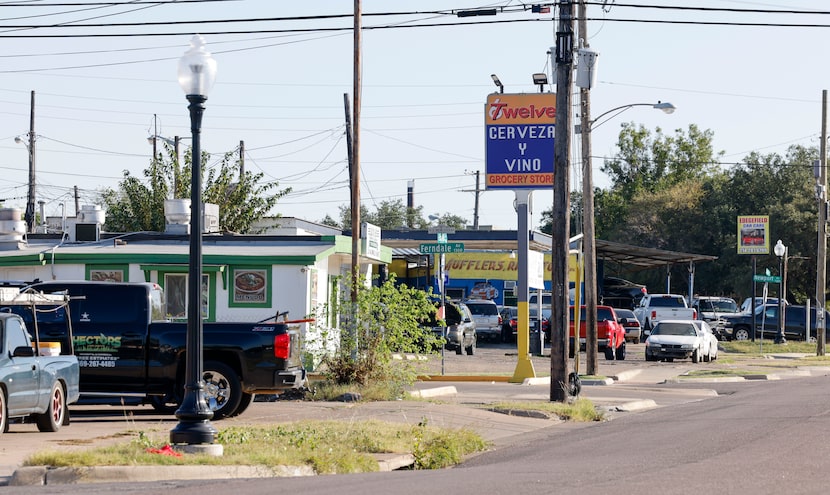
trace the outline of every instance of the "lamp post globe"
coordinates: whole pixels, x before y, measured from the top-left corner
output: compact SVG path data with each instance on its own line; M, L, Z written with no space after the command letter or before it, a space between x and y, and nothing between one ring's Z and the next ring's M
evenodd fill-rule
M783 280L785 276L783 272L784 261L787 251L787 249L780 239L779 239L773 249L774 253L779 258L779 270L778 272L780 277L778 301L778 328L774 342L777 344L786 344L786 340L784 332L785 319L784 308Z
M205 108L204 103L215 79L216 62L206 50L203 37L195 34L190 43L190 48L180 59L178 69L178 80L189 102L192 139L191 209L188 283L186 361L184 395L179 408L175 414L180 422L170 432L170 443L192 445L213 444L217 430L209 423L213 415L204 398L205 383L203 379L203 356L201 292L202 271L201 158L200 136L202 116Z

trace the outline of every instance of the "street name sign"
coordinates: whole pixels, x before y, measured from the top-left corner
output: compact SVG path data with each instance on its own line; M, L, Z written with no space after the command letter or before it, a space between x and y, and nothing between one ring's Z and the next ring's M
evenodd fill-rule
M756 282L775 283L781 283L781 276L763 275L759 275L755 274L752 280Z
M420 248L419 250L421 254L430 254L453 253L459 253L464 252L464 244L456 242L454 243L434 243L420 244Z

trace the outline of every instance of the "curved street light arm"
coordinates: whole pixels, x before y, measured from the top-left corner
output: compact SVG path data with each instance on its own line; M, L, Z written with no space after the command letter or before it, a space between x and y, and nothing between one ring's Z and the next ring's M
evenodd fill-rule
M606 121L600 122L598 125L593 125L602 118L614 112L621 113L633 107L640 106L649 106L655 109L659 109L668 114L673 113L676 108L674 105L668 102L662 102L658 101L657 103L633 103L616 107L604 112L589 122L591 129L597 127Z

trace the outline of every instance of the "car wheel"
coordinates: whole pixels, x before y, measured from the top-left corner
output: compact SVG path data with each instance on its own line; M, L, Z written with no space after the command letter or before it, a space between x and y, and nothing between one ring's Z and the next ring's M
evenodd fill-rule
M626 344L623 342L621 346L616 350L615 355L616 360L622 361L625 360L626 354Z
M474 336L471 340L470 344L465 348L466 353L469 357L475 354L476 342L476 340Z
M639 337L634 337L633 342L632 340L633 344L639 344L640 342L640 341Z
M209 361L204 364L203 378L205 385L204 394L205 400L209 408L214 414L213 419L217 420L232 416L241 403L243 393L240 379L235 371L224 363Z
M657 358L650 353L646 350L645 355L645 360L648 361L657 361Z
M605 359L608 360L614 360L614 351L610 346L606 346L604 350Z
M749 328L745 327L736 327L733 332L733 339L740 341L745 341L750 339L750 333Z
M692 354L691 357L692 364L693 363L698 363L700 360L700 353L699 349L695 349Z
M7 409L5 393L0 389L0 434L8 432L9 424L8 425Z
M464 344L460 343L455 347L455 351L457 355L462 355L463 353L463 345Z
M63 388L60 383L55 383L52 388L49 398L49 403L45 412L41 414L36 414L35 417L38 430L42 432L57 432L64 422L67 407Z

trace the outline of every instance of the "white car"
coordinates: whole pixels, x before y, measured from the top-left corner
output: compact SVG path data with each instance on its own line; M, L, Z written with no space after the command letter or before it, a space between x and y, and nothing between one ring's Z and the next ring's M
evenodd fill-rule
M698 363L704 354L704 342L706 338L697 320L662 320L655 325L646 341L645 354L646 361L653 361L664 360L670 362L676 359L685 359L690 358L693 363Z
M701 356L704 362L708 362L716 360L718 356L718 340L711 327L707 321L701 320L696 320L695 323L701 331L704 339Z

